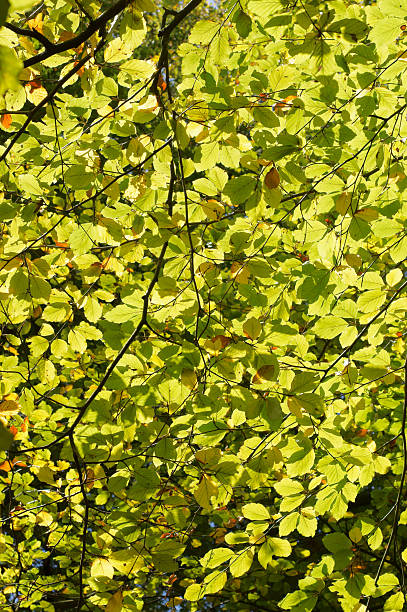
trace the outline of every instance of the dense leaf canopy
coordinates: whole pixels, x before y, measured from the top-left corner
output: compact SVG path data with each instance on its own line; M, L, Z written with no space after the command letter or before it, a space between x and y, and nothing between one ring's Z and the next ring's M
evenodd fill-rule
M406 268L407 8L401 0L233 0L176 2L169 0L4 0L0 7L0 503L0 609L56 612L60 610L261 612L279 610L364 612L406 610L407 506L404 490L407 469L406 418Z

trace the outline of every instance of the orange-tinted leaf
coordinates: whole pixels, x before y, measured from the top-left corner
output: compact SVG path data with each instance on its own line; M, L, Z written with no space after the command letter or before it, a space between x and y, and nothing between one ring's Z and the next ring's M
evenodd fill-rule
M217 356L221 350L222 350L233 340L223 335L218 335L210 339L206 339L204 346L207 352L213 356Z
M212 338L212 342L220 343L220 346L222 349L232 342L232 339L223 335L218 335Z
M5 471L3 472L8 472L12 469L12 465L9 460L7 460L0 464L0 470Z
M77 70L77 74L80 76L84 73L85 69L85 68L86 67L82 66ZM75 66L80 62L76 61L74 62L74 66Z
M10 128L10 127L12 123L12 118L11 114L6 113L8 114L3 114L1 118L1 125L6 129Z
M285 98L279 102L275 104L275 109L278 110L288 110L292 105L289 103L294 99L298 97L294 95L290 95Z
M378 211L370 207L363 207L365 208L358 209L355 214L355 216L364 220L368 222L372 221L378 218Z
M33 79L35 80L31 80L27 83L27 87L29 87L31 92L42 87L41 81L38 78L37 80Z
M36 30L41 33L42 33L43 29L43 16L42 12L39 12L34 18L27 21L27 26L32 30Z
M365 437L367 435L368 431L367 429L362 428L358 430L356 434L359 437Z
M60 34L59 39L59 43L64 42L70 40L75 37L75 34L73 32L67 31L62 31Z
M85 483L88 489L89 489L93 488L95 479L95 474L93 469L89 468L86 470L86 474Z
M165 91L167 87L167 84L162 75L160 74L158 78L158 87L163 91Z
M201 205L205 213L210 220L216 220L220 218L224 215L225 211L224 206L217 201L218 200L211 199L202 202Z

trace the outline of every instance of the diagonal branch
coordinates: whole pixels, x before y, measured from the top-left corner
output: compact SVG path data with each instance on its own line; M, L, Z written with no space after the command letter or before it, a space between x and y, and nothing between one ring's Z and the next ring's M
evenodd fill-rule
M77 73L84 64L93 56L90 52L89 54L85 56L78 62L74 66L63 78L58 81L50 93L37 105L29 113L26 120L21 127L15 134L6 148L0 157L0 162L4 160L21 135L25 133L26 129L41 108L43 108L48 102L52 101L55 95L58 91L71 77ZM99 43L94 52L95 54L105 43L103 38Z
M23 62L25 68L41 62L52 56L80 46L80 45L88 40L92 35L105 27L108 21L115 17L131 3L131 0L119 0L95 20L91 22L85 30L72 39L60 43L54 44L40 34L42 41L30 31L30 35L40 41L46 47L45 51L35 56L28 59ZM28 36L27 31L23 29L24 35ZM15 26L12 26L14 29L16 31ZM11 29L7 23L7 27ZM47 44L44 43L46 39Z
M405 281L397 290L384 306L376 313L368 323L364 326L350 346L346 347L338 357L325 369L324 374L318 384L319 385L324 381L328 374L341 359L348 354L355 345L369 328L382 314L386 312L389 307L407 285L407 281Z
M72 424L67 431L58 436L52 443L41 448L49 448L67 437L71 440L76 427L81 421L89 407L100 393L113 372L127 351L139 335L143 328L147 326L148 318L148 309L150 296L157 282L163 267L165 254L168 246L168 239L162 246L161 251L156 266L155 272L143 297L143 308L140 320L136 328L122 347L114 359L107 368L104 375L92 393L80 408L76 417ZM171 176L168 189L167 204L169 214L172 215L173 205L173 196L176 177L174 170L174 164L171 162L170 170ZM28 449L25 452L31 451L35 449ZM37 446L36 450L41 449Z
M36 30L27 29L21 28L12 24L8 22L4 22L4 27L17 34L23 36L36 39L38 41L44 46L47 51L53 51L56 45L53 43L42 34Z

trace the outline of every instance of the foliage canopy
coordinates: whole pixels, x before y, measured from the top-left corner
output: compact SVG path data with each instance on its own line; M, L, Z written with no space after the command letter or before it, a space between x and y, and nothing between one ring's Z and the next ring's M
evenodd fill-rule
M1 609L41 611L76 610L136 611L175 610L360 612L405 610L407 546L407 504L403 494L407 468L405 335L407 238L406 213L407 10L401 1L221 0L217 3L157 1L8 0L0 7L0 215L1 229L0 274L0 494L2 527L0 535Z

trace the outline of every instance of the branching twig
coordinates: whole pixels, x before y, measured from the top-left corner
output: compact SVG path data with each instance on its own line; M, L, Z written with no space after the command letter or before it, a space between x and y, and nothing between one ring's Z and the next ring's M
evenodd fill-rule
M391 533L380 561L378 569L375 578L375 584L377 585L380 576L390 547L393 541L396 541L398 529L399 519L401 508L401 503L403 495L403 490L407 474L407 437L406 433L407 417L407 357L406 359L404 369L404 396L402 420L400 435L402 439L403 453L403 465L397 497L394 507L394 515Z
M42 34L36 30L27 29L21 28L12 24L6 21L3 26L16 34L27 37L35 39L43 45L47 51L53 51L56 45L53 43Z
M47 40L47 47L45 44L45 40L41 41L46 47L45 51L24 61L24 67L32 66L45 60L52 56L80 46L80 45L88 40L92 35L105 27L108 22L126 8L131 2L131 0L119 0L104 13L90 23L85 30L74 38L55 44Z

